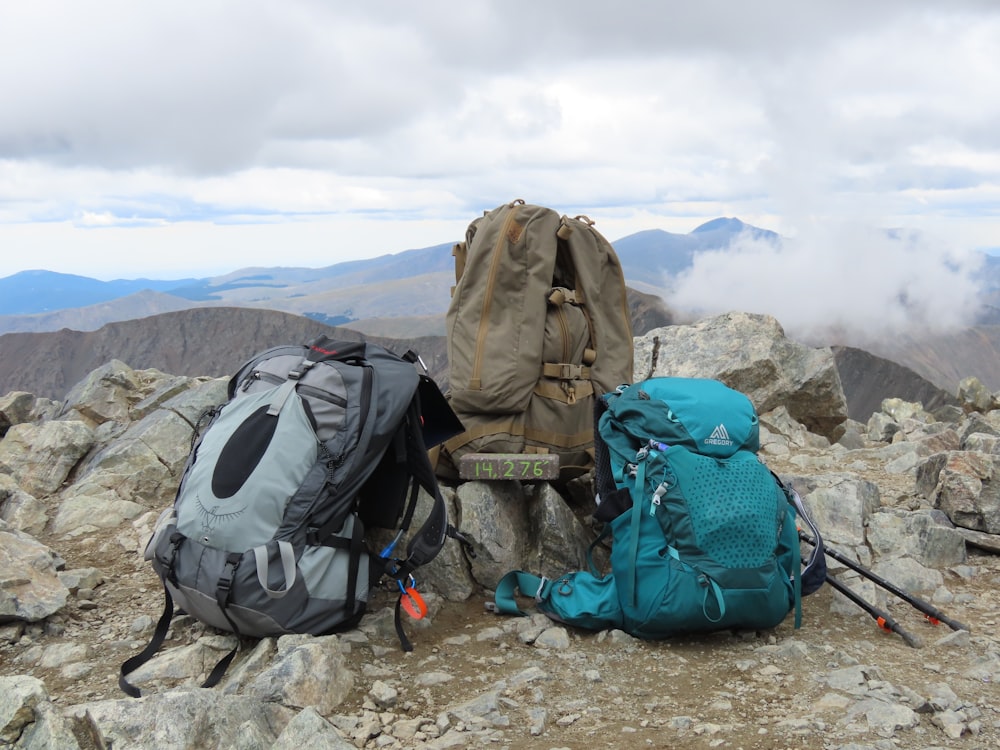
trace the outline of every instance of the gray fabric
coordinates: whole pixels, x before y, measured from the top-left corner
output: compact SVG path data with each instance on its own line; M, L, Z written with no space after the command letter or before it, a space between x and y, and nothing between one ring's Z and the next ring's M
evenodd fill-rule
M342 601L346 598L349 566L349 554L346 549L326 546L313 546L305 548L299 560L299 569L310 596L333 601ZM369 555L365 552L361 557L356 582L356 597L362 601L368 601L368 589ZM348 516L342 530L335 536L350 540L357 519L353 516Z
M296 576L296 565L294 551L291 545L285 541L277 541L284 581L284 589L279 590L268 588L268 571L269 563L265 547L260 546L253 548L258 581L266 594L273 599L283 598L291 589L295 582Z
M267 414L271 416L278 416L288 399L295 390L297 383L294 381L287 381L274 391Z
M240 552L271 540L282 523L288 502L318 459L318 446L314 432L300 400L289 398L278 416L277 428L268 450L253 472L252 477L233 497L217 498L212 491L212 479L217 467L212 460L196 461L185 480L177 505L179 531L207 546L234 552ZM258 409L272 402L274 394L272 389L235 400L224 407L198 447L199 454L206 457L217 456L229 441L233 431Z
M370 553L364 543L357 551L354 600L347 601L351 547L311 542L311 533L328 523L342 540L351 540L356 526L356 494L378 465L416 393L419 377L412 364L376 346L361 347L365 361L324 360L302 368L308 347L276 347L247 361L230 383L231 400L221 407L190 455L173 509L162 517L146 552L177 604L198 619L220 629L232 629L216 598L223 592L228 596L225 612L244 636L333 632L361 612L369 596ZM235 492L224 498L216 496L212 482L221 476L220 493ZM258 424L274 429L269 438L255 431ZM253 460L238 466L243 449ZM365 394L365 382L371 383L371 395ZM293 369L302 377L288 378Z

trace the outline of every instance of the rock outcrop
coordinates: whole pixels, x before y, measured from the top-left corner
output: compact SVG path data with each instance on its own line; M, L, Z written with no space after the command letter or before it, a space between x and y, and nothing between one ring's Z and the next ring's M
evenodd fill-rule
M559 488L547 483L469 482L443 488L454 520L474 542L474 558L452 542L418 575L431 612L410 624L417 651L402 655L394 632L392 591L378 591L358 630L322 637L292 635L247 642L218 688L197 687L237 639L178 614L162 652L130 677L145 693L139 700L121 697L116 685L119 665L147 641L162 603L159 583L141 556L155 518L171 502L199 414L225 398L226 379L174 376L112 360L79 382L62 403L19 392L0 397L0 744L20 748L403 748L592 746L634 747L647 741L687 747L788 746L848 748L987 747L999 743L1000 643L992 631L1000 611L1000 433L1000 411L988 390L967 381L950 409L926 410L921 403L887 399L865 424L850 419L832 351L792 343L771 317L733 313L688 325L657 329L636 340L636 376L715 377L749 395L761 415L762 459L797 490L831 546L850 559L972 624L972 630L936 631L921 653L877 631L853 602L826 587L805 601L802 630L787 622L768 633L724 633L657 643L638 641L618 631L595 634L572 630L541 615L504 619L488 614L482 606L501 575L516 568L551 576L585 567L596 530L589 476ZM831 561L831 574L915 631L909 609L850 567Z

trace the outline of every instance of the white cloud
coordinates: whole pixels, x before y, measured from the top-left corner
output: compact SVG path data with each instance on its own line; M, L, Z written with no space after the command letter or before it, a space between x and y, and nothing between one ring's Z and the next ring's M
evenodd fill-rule
M977 272L982 256L952 247L939 239L911 232L891 233L853 224L824 221L807 224L796 238L776 243L744 239L727 252L699 253L691 269L672 281L671 302L680 308L712 313L736 310L771 314L782 322L788 334L836 344L837 333L856 346L909 328L936 333L972 323L979 302Z
M685 233L707 219L728 215L796 238L796 250L746 249L735 265L768 270L757 289L773 283L804 292L785 313L806 320L838 315L822 303L829 294L808 277L819 269L868 300L880 296L864 279L886 278L895 262L922 273L898 282L906 295L943 293L923 280L941 272L944 248L1000 247L1000 96L1000 7L991 1L861 0L609 3L597 0L389 3L235 0L157 4L112 0L39 0L0 7L0 106L0 276L37 266L92 275L207 275L256 264L316 265L456 240L479 212L516 197L591 216L611 240L650 227ZM914 227L936 241L904 252L848 227ZM964 288L961 279L947 276L953 300ZM687 281L693 291L712 260ZM736 282L726 293L743 300Z

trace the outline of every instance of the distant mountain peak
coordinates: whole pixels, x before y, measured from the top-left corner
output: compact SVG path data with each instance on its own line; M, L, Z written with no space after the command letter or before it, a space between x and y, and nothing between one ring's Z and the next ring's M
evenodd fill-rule
M730 218L724 217L714 219L704 223L692 230L692 233L697 233L721 230L732 232L738 232L747 227L743 222L736 218Z

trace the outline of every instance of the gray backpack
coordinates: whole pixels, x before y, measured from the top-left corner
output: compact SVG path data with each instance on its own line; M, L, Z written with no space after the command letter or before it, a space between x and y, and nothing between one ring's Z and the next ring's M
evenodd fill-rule
M145 553L164 584L165 608L148 648L122 665L119 685L130 696L141 694L124 677L152 657L164 640L176 602L183 611L207 624L242 636L263 637L293 633L326 634L354 628L364 614L371 589L386 575L399 585L402 606L417 617L420 600L413 587L413 571L436 556L448 535L462 538L448 523L447 511L427 455L420 394L435 393L444 403L435 383L415 368L416 355L399 356L371 343L332 341L323 336L308 345L274 347L248 360L229 381L229 401L206 414L207 427L196 432L173 506L162 513ZM433 499L432 510L401 556L397 547L408 531L421 486ZM399 529L393 541L377 555L368 548L367 528ZM220 660L203 686L217 684L239 647ZM397 605L397 631L404 649L412 648L401 629Z

